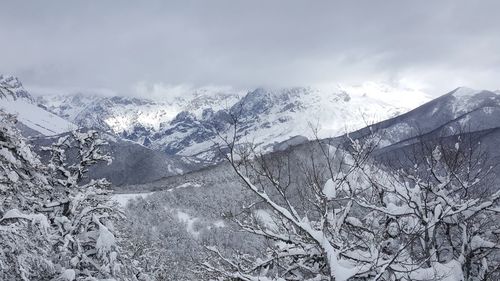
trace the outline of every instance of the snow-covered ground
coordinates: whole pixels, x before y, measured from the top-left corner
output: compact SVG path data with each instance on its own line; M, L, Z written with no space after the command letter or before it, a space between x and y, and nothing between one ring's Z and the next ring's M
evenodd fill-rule
M196 238L198 237L200 233L199 231L195 229L195 222L198 221L198 218L190 216L188 213L178 210L177 213L177 217L179 221L186 224L186 231L194 237Z
M77 128L75 125L70 122L35 105L24 99L18 99L14 100L7 98L0 99L0 106L5 112L17 115L17 119L23 124L45 136L50 136L59 134L73 130Z
M17 78L10 76L6 76L0 75L0 109L7 113L12 114L17 116L17 120L29 128L45 136L50 136L60 134L77 128L74 124L37 106L32 97L24 88L21 82Z
M169 189L168 192L172 192L178 189L184 188L192 186L193 187L200 187L201 185L202 184L191 182L188 182L184 183L175 187Z
M132 193L116 194L112 195L111 199L117 202L123 207L125 207L130 200L141 198L144 198L154 193L155 192L150 192L146 193Z

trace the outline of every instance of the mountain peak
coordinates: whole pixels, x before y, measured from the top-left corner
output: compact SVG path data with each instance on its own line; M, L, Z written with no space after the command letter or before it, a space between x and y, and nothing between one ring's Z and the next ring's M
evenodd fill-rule
M470 97L482 91L477 90L467 87L459 87L453 91L452 92L453 96L456 97Z
M7 75L0 75L0 98L5 98L3 97L9 98L15 100L21 98L25 99L31 102L34 101L33 97L25 90L22 84L18 78L13 76Z

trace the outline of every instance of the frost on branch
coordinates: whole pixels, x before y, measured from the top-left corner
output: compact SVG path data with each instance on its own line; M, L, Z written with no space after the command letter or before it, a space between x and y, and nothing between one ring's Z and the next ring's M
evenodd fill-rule
M98 139L98 133L94 131L76 132L62 137L51 147L44 149L51 155L49 165L44 165L15 127L15 118L0 111L0 280L97 280L102 279L135 280L134 274L123 274L113 222L119 218L119 213L109 197L108 183L104 180L85 180L89 166L101 161L110 161L110 157L101 151L105 142Z
M475 140L462 140L458 145L452 139L448 142L423 142L412 147L406 155L407 165L392 166L385 178L378 176L377 184L383 204L368 198L361 198L356 201L362 208L372 212L374 217L384 217L392 222L387 225L388 246L385 252L395 258L386 268L385 278L403 278L407 280L497 280L499 267L498 258L499 241L497 233L499 229L497 209L500 201L500 193L497 188L490 185L491 173L490 164L492 160L477 146ZM398 155L399 163L402 155Z
M37 208L41 206L41 202L50 196L51 189L45 176L45 169L36 155L32 152L30 147L15 127L16 118L0 111L0 280L28 280L43 279L55 274L55 268L50 258L51 246L51 235L47 218L44 214L37 212Z
M58 235L54 245L58 250L58 257L60 265L64 268L73 270L76 275L75 280L87 278L91 276L95 278L110 278L120 276L120 264L117 258L118 254L117 240L113 231L113 222L120 218L116 203L110 200L109 183L104 179L87 181L86 177L89 167L101 161L111 162L111 158L103 151L103 147L107 143L98 138L98 132L90 130L85 132L76 131L61 138L50 147L43 148L51 154L49 167L51 171L50 178L53 186L60 191L58 198L47 203L45 208L51 210Z
M269 245L258 258L241 253L234 255L226 255L213 247L206 248L215 258L215 262L206 262L201 265L205 271L224 279L259 280L345 280L367 277L376 269L377 249L366 245L375 245L374 237L370 233L364 218L358 218L354 205L354 198L370 185L369 181L363 178L362 168L367 158L363 151L356 151L364 147L364 143L356 142L353 146L353 154L341 148L333 149L327 144L319 144L320 150L308 153L314 156L298 165L290 165L301 159L289 154L276 156L262 155L251 151L244 157L231 156L236 145L227 145L230 152L228 160L236 173L247 188L253 192L259 205L255 203L249 204L248 209L266 207L266 211L259 209L247 213L246 217L240 218L236 217L235 222L245 231L267 239ZM331 152L338 156L337 160L325 164L324 159L332 160Z
M240 252L233 253L213 247L206 247L215 259L203 263L201 267L215 278L245 280L440 280L452 281L473 280L495 280L499 278L499 233L498 216L500 191L490 185L491 162L473 140L459 139L459 144L454 140L444 143L422 141L405 148L408 153L403 160L400 153L396 160L375 158L371 153L378 142L376 134L359 139L353 139L347 134L346 141L333 147L329 141L319 141L311 151L262 155L254 151L244 152L244 157L232 156L238 146L233 143L226 146L230 153L227 159L242 182L255 196L255 201L248 203L241 215L233 217L234 221L242 230L268 240L260 256L253 256Z

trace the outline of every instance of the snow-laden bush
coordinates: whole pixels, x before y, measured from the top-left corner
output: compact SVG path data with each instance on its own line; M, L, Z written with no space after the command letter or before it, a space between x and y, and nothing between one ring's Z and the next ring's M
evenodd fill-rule
M51 187L45 175L46 170L25 140L19 133L15 127L16 117L0 112L0 280L45 280L56 273L55 266L50 258L52 235L49 230L47 215L38 211L43 201L50 197Z
M100 161L111 161L110 157L101 151L106 142L100 140L96 131L76 132L61 137L51 147L43 148L50 157L49 164L44 166L15 127L15 118L0 112L0 280L99 280L103 279L134 280L136 276L123 267L113 222L120 218L116 203L110 200L107 180L86 180L86 174L90 166Z

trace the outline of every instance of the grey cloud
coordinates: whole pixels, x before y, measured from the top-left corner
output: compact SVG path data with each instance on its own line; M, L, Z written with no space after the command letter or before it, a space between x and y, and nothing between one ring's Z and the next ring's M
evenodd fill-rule
M0 72L17 75L29 86L59 88L106 88L122 94L133 94L138 83L186 84L195 86L214 85L230 85L238 87L310 85L329 82L362 82L366 80L397 81L404 78L413 79L426 84L431 92L437 94L461 85L479 88L499 88L497 77L500 73L500 25L496 14L500 9L500 1L265 1L188 1L12 1L2 4L0 11L0 54L2 58Z

